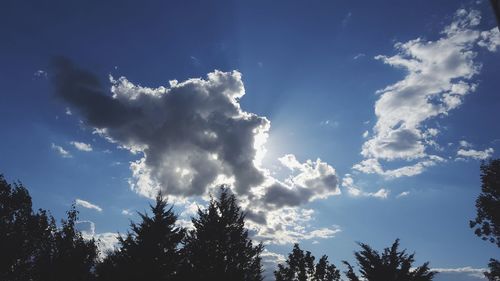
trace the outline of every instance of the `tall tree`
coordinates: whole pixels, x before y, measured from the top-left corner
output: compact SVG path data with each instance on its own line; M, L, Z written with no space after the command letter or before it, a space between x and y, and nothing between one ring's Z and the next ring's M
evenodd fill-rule
M398 251L399 239L397 239L390 248L385 248L382 254L373 249L368 245L363 243L359 243L362 249L361 251L355 252L355 257L360 268L359 272L362 278L359 277L355 272L353 267L348 262L344 261L344 263L349 270L345 273L349 281L358 281L362 280L373 281L429 281L433 279L436 273L429 270L428 262L414 269L412 265L414 262L414 254L407 254L406 250Z
M274 273L276 281L340 281L340 272L334 265L329 263L327 255L323 255L318 262L319 263L314 264L315 258L309 251L305 252L301 249L298 244L295 244L291 253L289 254L285 265L281 264L278 265L278 269Z
M483 162L480 167L481 188L481 192L476 201L476 207L477 213L475 219L469 222L471 228L473 228L476 235L481 238L495 244L498 247L500 247L500 159L494 159L487 162ZM489 264L490 272L485 274L488 279L492 281L496 281L500 280L500 261L493 259L491 259Z
M181 256L179 246L185 235L185 230L176 226L177 216L173 213L172 206L168 207L167 201L158 193L155 206L150 205L152 216L145 214L139 214L142 220L139 224L131 223L132 232L130 232L124 237L119 237L119 243L120 249L116 250L108 255L108 256L98 268L97 273L100 280L131 280L129 281L149 280L153 281L160 280L177 280L181 260Z
M26 188L21 184L9 184L1 174L0 177L0 272L0 280L27 280L31 272L32 264L30 257L34 255L35 251L34 246L31 240L36 231L33 229L34 221L34 215L32 209L32 200Z
M227 187L221 187L220 195L217 201L212 198L206 210L198 210L198 217L192 219L194 229L190 231L185 241L184 253L186 257L184 280L221 280L244 281L262 281L262 269L260 253L263 249L262 243L254 246L252 241L248 236L248 231L243 224L245 216L241 211L234 196Z
M34 276L39 280L64 281L85 281L93 279L93 272L98 256L98 249L94 239L88 240L83 237L80 231L77 230L76 223L78 220L78 212L73 205L71 209L67 212L67 219L63 220L61 228L46 234L40 244L40 251L35 260L36 263ZM54 229L55 225L52 221L49 225L49 229Z
M92 279L92 272L97 256L97 248L93 240L85 240L75 228L78 213L73 207L68 213L68 219L62 221L62 227L58 229L52 216L48 215L46 211L40 209L36 214L32 209L32 202L28 191L20 182L10 186L0 174L0 280L11 281L23 280L42 281L84 281Z

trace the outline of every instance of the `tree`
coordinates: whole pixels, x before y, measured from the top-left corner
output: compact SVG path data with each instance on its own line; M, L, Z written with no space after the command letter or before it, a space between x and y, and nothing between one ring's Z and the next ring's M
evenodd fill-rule
M92 271L95 265L97 254L97 248L94 240L85 240L79 231L75 230L75 224L78 218L78 213L74 207L68 212L68 219L62 221L62 227L58 229L53 217L43 210L39 210L36 214L32 209L32 201L28 191L22 184L17 183L10 186L0 174L0 280L11 281L23 280L44 281L83 281L92 279Z
M198 210L198 218L192 218L194 229L190 231L186 237L184 251L185 257L184 280L221 280L244 281L262 281L262 270L260 254L263 249L262 243L254 246L248 235L248 231L244 226L245 215L240 211L235 198L226 187L221 187L218 201L212 198L206 210Z
M33 235L36 231L33 229L34 215L32 211L32 200L27 190L22 184L18 183L12 185L8 183L2 175L0 175L0 272L0 280L27 280L31 272L32 264L30 257L34 255L35 251L31 242Z
M477 213L475 219L469 222L471 228L473 228L476 235L481 238L495 244L500 248L500 159L495 159L488 162L483 162L480 167L481 175L481 192L476 201L476 207ZM500 261L493 259L491 259L489 264L490 272L485 274L488 279L494 281L500 280Z
M62 221L62 227L56 230L55 223L52 221L47 228L53 230L43 235L44 239L40 241L40 248L39 253L34 260L36 262L34 275L39 280L68 281L84 281L93 279L93 272L98 256L98 249L94 239L87 240L82 236L81 232L76 229L76 223L78 220L78 212L73 204L71 209L67 212L67 219Z
M340 272L334 265L329 263L327 255L323 255L320 259L317 264L314 264L315 257L308 250L305 254L298 244L295 244L293 249L286 261L286 265L280 264L278 266L278 270L274 271L276 281L340 281Z
M398 251L399 239L397 239L390 248L385 248L383 253L381 254L374 250L368 245L363 243L359 243L362 249L361 251L355 252L355 257L360 268L359 272L362 278L358 277L353 268L348 262L344 261L342 262L347 266L348 270L345 273L349 281L358 281L362 280L373 281L428 281L432 280L436 273L429 270L428 262L416 268L413 268L414 254L407 254L406 250Z
M149 280L153 281L160 280L177 280L179 271L181 259L179 246L185 235L185 229L176 226L177 216L173 213L172 206L167 208L167 201L162 198L161 194L157 194L155 206L150 205L152 213L151 217L146 214L139 214L142 220L140 224L131 223L132 232L130 232L124 237L119 236L119 241L120 249L110 253L98 268L97 273L100 280Z

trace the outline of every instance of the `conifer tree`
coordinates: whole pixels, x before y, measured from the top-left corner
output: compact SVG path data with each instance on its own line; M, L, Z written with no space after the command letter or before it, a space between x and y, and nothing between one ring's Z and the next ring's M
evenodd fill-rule
M178 276L181 260L181 256L179 246L185 235L185 230L176 226L177 216L173 213L172 206L168 207L167 201L162 198L161 194L157 194L155 206L150 205L152 215L151 217L146 214L139 214L142 220L139 224L131 223L131 231L124 237L119 236L119 249L109 254L103 262L99 266L97 270L99 280L123 280L138 281L142 280L159 281L178 280Z
M363 243L359 243L362 249L361 251L355 252L355 257L360 268L359 273L360 271L361 278L356 274L353 267L348 262L344 261L344 263L348 268L346 275L349 281L358 281L362 280L373 281L429 281L433 279L436 273L429 270L428 262L427 262L420 266L413 269L414 254L407 254L406 250L398 251L399 239L397 239L390 248L385 248L382 254L373 249L368 245Z
M220 280L243 281L262 281L262 268L260 255L263 249L262 243L254 246L244 225L245 216L241 211L234 196L227 187L221 187L220 194L217 200L211 200L206 210L198 210L198 217L192 219L194 229L190 231L186 239L184 250L185 257L184 280Z

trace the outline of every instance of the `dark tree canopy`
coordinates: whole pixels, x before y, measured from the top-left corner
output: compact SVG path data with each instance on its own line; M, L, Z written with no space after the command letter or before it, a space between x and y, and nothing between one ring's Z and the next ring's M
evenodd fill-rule
M39 210L36 214L32 209L32 202L28 190L21 184L9 185L0 174L0 280L5 281L23 280L42 281L77 281L92 280L92 270L95 264L97 256L97 248L94 240L85 240L75 228L75 224L78 218L78 212L73 208L69 211L67 220L63 220L61 229L56 227L55 220L45 210Z
M359 273L360 277L355 272L354 267L344 260L344 264L349 268L345 273L349 281L354 281L366 280L369 281L428 281L432 280L436 273L429 270L428 262L416 268L413 267L414 259L414 254L407 254L406 250L398 251L399 239L397 239L390 248L385 248L382 254L372 249L368 244L359 243L362 249L361 251L355 252L355 257L360 268Z
M481 175L481 192L476 201L476 209L477 213L475 219L469 222L471 228L473 228L476 235L481 238L495 244L498 247L500 247L500 159L494 159L487 162L483 162L480 167ZM489 270L485 275L490 281L500 281L500 262L494 259L490 259Z
M315 258L309 251L305 252L301 249L298 244L295 244L291 253L289 254L285 265L279 264L277 269L274 273L276 281L340 281L340 271L332 264L330 264L326 255L322 256L319 261L315 265Z
M179 246L185 235L185 230L176 226L177 216L173 213L172 206L167 207L167 203L160 194L156 198L156 203L154 206L150 205L152 215L151 217L146 214L139 214L142 220L140 224L131 223L131 232L124 237L119 237L119 244L120 248L110 253L97 270L99 280L177 280L182 258Z
M262 281L262 270L260 254L263 249L262 244L254 246L244 225L244 215L237 204L235 197L228 189L222 186L218 200L211 200L206 210L198 210L198 217L192 219L194 229L186 236L184 251L186 259L184 280L221 280L244 281Z
M500 248L500 159L495 159L488 162L483 162L480 167L481 173L481 192L476 201L477 214L475 219L470 222L470 227L474 229L475 234L483 239L495 244Z

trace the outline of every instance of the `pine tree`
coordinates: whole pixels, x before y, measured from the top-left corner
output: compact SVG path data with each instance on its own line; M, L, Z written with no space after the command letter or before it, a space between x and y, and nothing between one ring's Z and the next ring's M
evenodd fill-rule
M399 243L399 239L397 239L390 248L385 248L383 253L381 254L374 250L368 245L363 243L359 243L362 249L361 251L355 252L355 256L360 269L361 278L356 274L353 267L348 262L344 261L344 263L348 268L346 275L350 281L358 281L362 280L373 281L429 281L433 279L435 272L431 272L427 262L417 268L413 268L414 254L407 254L406 250L398 251Z
M304 252L299 246L298 244L295 244L291 253L289 254L285 265L281 264L278 265L278 269L274 273L276 280L277 281L340 281L340 272L334 265L329 263L327 255L323 255L318 262L319 263L314 264L315 258L309 251Z
M244 225L244 215L237 204L235 197L227 187L221 187L220 195L217 201L212 198L206 210L198 210L198 217L192 219L194 229L190 231L186 239L184 250L185 257L184 280L258 281L262 280L262 270L260 254L263 249L262 243L254 246Z
M178 280L178 274L181 260L181 256L179 246L185 235L185 230L176 226L177 216L173 213L172 206L167 209L167 201L159 194L156 198L156 202L155 206L150 205L152 213L151 217L146 214L139 214L142 220L140 224L131 223L132 232L130 232L124 237L119 236L119 249L109 254L105 260L99 266L97 270L99 280L124 280L137 281L142 280L157 281Z

